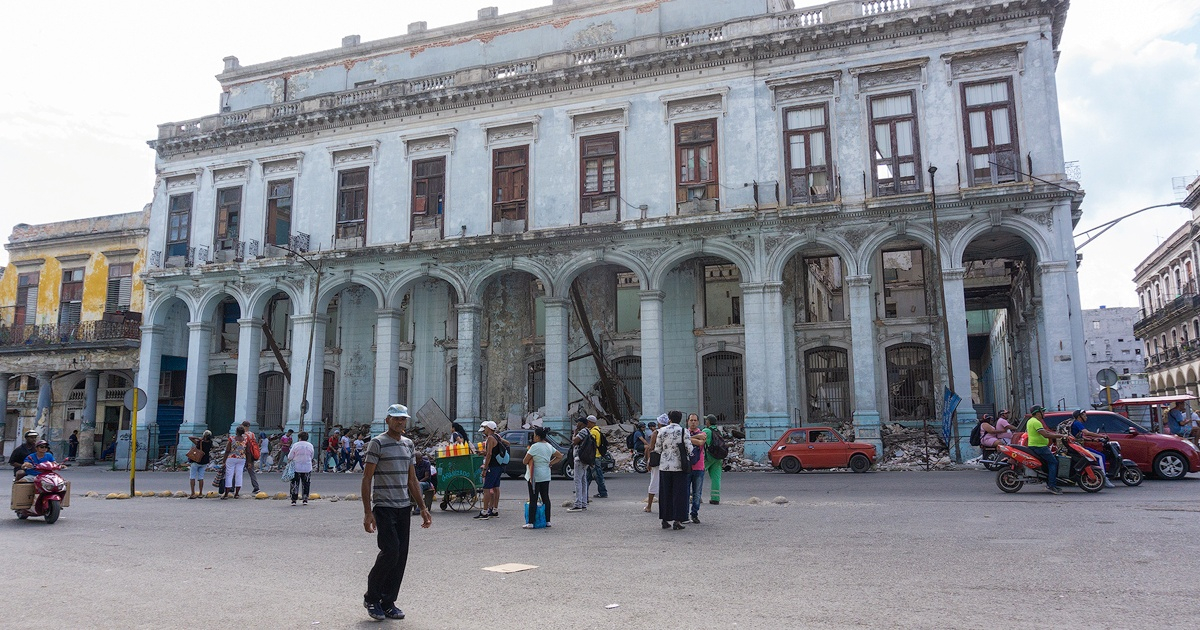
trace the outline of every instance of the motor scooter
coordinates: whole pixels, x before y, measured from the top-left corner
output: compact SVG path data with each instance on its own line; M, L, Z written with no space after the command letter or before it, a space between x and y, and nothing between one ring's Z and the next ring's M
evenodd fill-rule
M632 458L632 464L636 473L646 473L648 470L648 465L644 453L640 451L634 451Z
M1094 493L1100 491L1105 484L1096 456L1073 439L1067 439L1065 452L1061 449L1054 453L1059 460L1058 485L1081 487L1085 492ZM1048 480L1045 465L1041 458L1026 446L997 444L997 450L1010 460L1010 464L998 472L996 484L1004 493L1014 493L1019 491L1025 483L1044 483Z
M1105 460L1108 479L1119 480L1127 486L1139 486L1144 479L1144 475L1133 460L1122 458L1120 442L1104 438L1102 442L1102 450Z
M65 502L68 501L69 485L58 472L66 467L55 462L43 462L27 472L26 478L36 472L36 476L32 482L22 480L14 482L12 495L15 503L19 491L24 487L32 487L32 503L29 507L14 509L18 518L24 520L30 517L43 517L48 524L53 524L58 520Z
M1005 456L999 453L995 445L990 447L986 446L981 446L981 456L980 461L988 471L998 471L1008 466L1009 462Z

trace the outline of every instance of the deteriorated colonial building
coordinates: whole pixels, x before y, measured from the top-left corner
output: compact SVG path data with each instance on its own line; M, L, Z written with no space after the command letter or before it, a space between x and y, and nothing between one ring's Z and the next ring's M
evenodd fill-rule
M968 427L980 406L1080 405L1088 399L1072 230L1083 194L1065 174L1054 72L1068 5L1066 0L854 0L801 9L762 0L556 0L551 6L505 15L484 8L475 22L433 29L414 22L406 35L370 42L347 36L339 48L248 66L226 57L219 114L159 127L150 253L153 268L138 383L159 395L145 415L181 413L186 432L248 419L268 428L375 420L396 400L476 426L481 419L514 420L541 409L549 426L563 428L576 400L593 399L615 418L652 418L670 408L714 414L746 428L749 454L758 456L788 426L829 422L877 444L881 423L936 419L944 385L962 394L959 426Z
M59 460L67 455L67 440L72 431L79 430L78 461L90 464L118 440L119 432L129 428L121 409L124 394L132 384L138 359L144 295L142 280L150 213L148 208L138 212L35 225L16 224L5 246L11 260L0 279L0 401L5 402L5 413L0 417L5 455L21 442L22 432L33 429L49 441Z

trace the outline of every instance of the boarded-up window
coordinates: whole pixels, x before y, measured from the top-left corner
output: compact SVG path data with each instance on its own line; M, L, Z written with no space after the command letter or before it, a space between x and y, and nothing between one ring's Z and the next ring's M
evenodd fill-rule
M931 350L929 346L921 344L902 344L886 349L886 364L890 421L918 421L932 418L935 412L933 387Z
M72 325L80 323L83 292L84 269L63 270L60 300L59 321L60 325Z
M267 243L278 246L284 246L289 245L292 217L293 195L293 179L269 182L268 193L266 239Z
M444 210L445 176L446 157L439 157L414 162L412 168L412 189L413 193L412 206L412 214L417 215L441 215Z
M14 326L37 325L37 313L39 272L30 272L18 274L18 290Z
M614 211L618 209L619 187L619 161L618 150L619 136L615 133L581 138L581 212L595 212Z
M545 383L545 372L546 368L544 359L531 362L528 366L528 383L527 412L535 412L545 405L545 396L546 392Z
M369 170L365 168L341 171L338 176L338 193L336 238L350 238L365 237L365 229L367 214L368 188L368 178Z
M192 193L181 194L169 198L168 226L166 244L166 257L187 256L190 231L190 218L192 206Z
M259 425L265 429L277 429L282 427L285 382L284 375L279 372L269 372L259 375L259 389L257 419Z
M123 312L129 310L131 302L133 263L128 263L110 264L108 272L108 281L105 308L105 312Z
M493 221L497 222L503 219L512 220L523 220L527 218L528 200L528 145L523 146L497 149L493 151Z
M719 198L717 158L717 140L716 119L676 124L677 186L677 202Z

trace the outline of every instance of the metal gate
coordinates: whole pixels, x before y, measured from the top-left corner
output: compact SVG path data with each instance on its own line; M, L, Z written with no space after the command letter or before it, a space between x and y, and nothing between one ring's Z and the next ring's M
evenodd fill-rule
M535 412L545 405L545 395L546 391L545 382L545 372L546 368L544 360L537 360L528 364L528 383L527 412Z
M935 412L931 352L930 347L922 344L900 344L887 349L886 358L890 420L895 421L919 421L932 418Z
M412 403L408 400L409 382L409 370L405 367L398 367L398 386L396 402L410 407ZM412 409L409 413L415 413L416 409Z
M636 356L617 358L613 363L613 368L617 378L620 382L624 389L618 392L620 418L625 421L636 421L639 416L642 392L641 381L641 358Z
M704 413L715 415L721 424L743 424L745 415L745 403L743 369L743 360L741 355L731 352L717 352L705 356L703 360L703 391Z
M850 396L848 354L846 350L833 347L823 347L807 351L804 356L805 380L807 400L807 412L806 423L844 428L852 424L852 416L850 406Z
M276 372L267 372L259 376L258 425L265 429L277 429L282 427L284 390L284 377L282 373Z

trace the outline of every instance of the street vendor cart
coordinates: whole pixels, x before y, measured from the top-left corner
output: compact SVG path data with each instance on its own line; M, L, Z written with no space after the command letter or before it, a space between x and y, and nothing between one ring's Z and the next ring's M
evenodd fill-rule
M467 511L475 509L479 494L482 490L483 481L481 467L485 456L476 454L468 454L456 456L440 457L436 458L437 474L437 490L442 494L440 510Z

